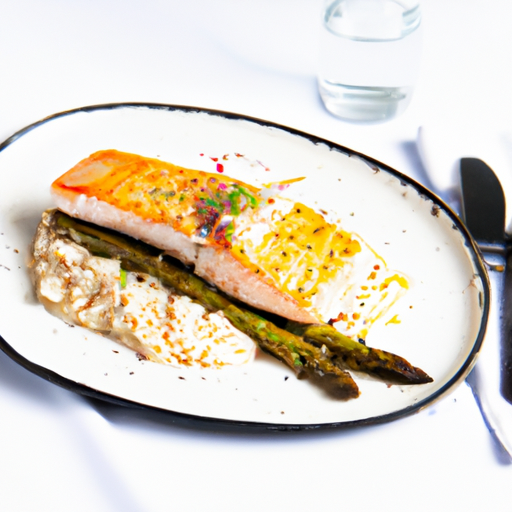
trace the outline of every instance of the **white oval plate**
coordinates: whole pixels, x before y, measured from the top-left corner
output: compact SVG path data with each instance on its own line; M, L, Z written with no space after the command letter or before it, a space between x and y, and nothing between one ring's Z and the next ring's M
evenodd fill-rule
M19 131L0 146L0 346L8 355L32 372L76 392L126 405L143 406L195 418L226 422L230 424L285 429L329 427L388 421L415 411L431 403L464 378L472 366L480 347L487 322L489 291L486 273L470 236L454 214L429 191L403 175L374 160L327 141L268 122L228 113L176 106L145 104L117 104L94 106L57 114ZM48 185L81 159L98 150L111 148L157 158L186 167L216 172L215 157L224 164L224 173L255 184L305 176L295 189L301 202L337 212L345 230L358 232L389 265L409 276L412 289L370 331L366 344L399 354L434 377L434 383L416 386L390 386L365 376L355 375L362 396L345 403L328 398L306 381L298 381L285 366L264 355L247 367L222 370L202 370L178 369L138 360L133 352L79 327L73 328L48 314L35 298L27 271L30 243L43 210L52 207ZM400 323L387 323L392 315L398 315Z

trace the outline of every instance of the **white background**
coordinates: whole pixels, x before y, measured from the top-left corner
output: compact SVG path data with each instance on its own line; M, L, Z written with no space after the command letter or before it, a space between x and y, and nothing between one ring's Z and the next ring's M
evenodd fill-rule
M420 79L411 106L401 118L380 125L353 125L337 120L323 109L315 88L316 40L320 2L313 0L230 0L182 2L175 0L3 0L0 12L0 140L27 125L55 112L98 103L138 101L192 105L242 113L303 130L365 153L425 182L414 142L420 125L444 134L441 144L460 143L460 136L493 138L507 144L512 110L510 55L512 48L512 8L507 0L424 0L424 47ZM225 510L236 507L241 510L394 510L407 507L415 510L508 511L512 500L512 467L496 452L467 385L463 384L447 397L418 414L389 424L342 431L261 434L219 431L214 428L118 408L84 399L28 373L2 353L0 357L0 510L5 511L97 511ZM0 326L8 321L0 311Z

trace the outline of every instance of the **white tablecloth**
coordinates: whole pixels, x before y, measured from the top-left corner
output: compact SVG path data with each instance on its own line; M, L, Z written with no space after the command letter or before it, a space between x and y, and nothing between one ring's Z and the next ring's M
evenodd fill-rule
M379 125L353 125L337 120L325 111L317 95L315 77L315 29L321 2L314 0L207 1L183 2L176 0L45 0L4 0L0 12L0 137L1 141L26 125L56 112L99 103L138 101L191 105L242 113L296 128L361 151L426 183L414 144L419 126L468 126L497 139L508 130L512 109L510 61L512 8L507 0L424 0L424 50L420 80L410 108L398 119ZM92 401L60 388L28 372L0 352L0 511L75 512L237 510L398 510L508 511L512 505L512 466L496 451L466 383L422 412L391 423L355 429L317 432L262 434L226 431ZM0 326L8 320L0 310Z

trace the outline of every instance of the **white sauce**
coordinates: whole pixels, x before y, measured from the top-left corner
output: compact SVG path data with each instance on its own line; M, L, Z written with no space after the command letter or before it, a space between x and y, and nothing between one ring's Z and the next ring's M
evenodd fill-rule
M35 240L36 265L35 270L37 292L49 310L68 321L90 329L99 331L129 346L150 360L174 366L221 368L225 366L246 364L253 360L255 353L255 344L250 338L236 329L219 313L208 313L202 305L193 302L190 298L177 295L161 285L158 280L146 274L126 273L126 282L122 279L119 261L91 256L87 250L70 241L54 239L46 232Z

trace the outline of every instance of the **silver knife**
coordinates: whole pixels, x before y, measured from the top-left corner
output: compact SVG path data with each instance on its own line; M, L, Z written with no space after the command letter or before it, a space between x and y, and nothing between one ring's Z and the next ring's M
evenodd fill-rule
M507 238L505 234L505 198L500 182L490 167L484 161L474 158L462 158L460 162L461 210L461 217L479 247L487 267L491 289L490 315L484 342L475 367L467 378L467 382L471 387L488 428L502 450L502 462L512 463L512 406L502 393L502 379L506 365L502 366L503 349L506 339L504 328L504 288L507 258Z

